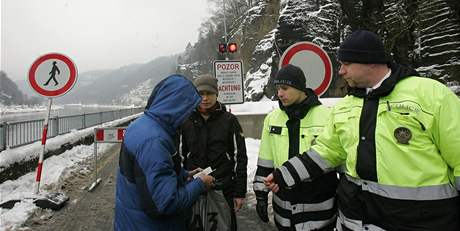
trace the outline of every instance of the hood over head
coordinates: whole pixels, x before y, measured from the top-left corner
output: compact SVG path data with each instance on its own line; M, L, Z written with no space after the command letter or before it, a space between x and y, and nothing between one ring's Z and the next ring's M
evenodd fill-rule
M153 90L149 98L144 112L147 116L151 117L160 122L160 125L171 133L174 133L177 129L191 113L201 102L201 98L198 93L192 82L187 79L183 76L176 74L174 74L159 82Z

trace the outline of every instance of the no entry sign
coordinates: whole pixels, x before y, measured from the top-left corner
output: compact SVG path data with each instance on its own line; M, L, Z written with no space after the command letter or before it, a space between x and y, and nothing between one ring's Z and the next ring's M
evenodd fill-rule
M74 63L67 56L57 53L49 53L38 58L31 66L29 70L28 81L33 90L39 94L46 97L56 97L61 96L68 92L73 87L76 82L77 76L77 69Z
M330 59L326 52L319 46L313 43L309 42L300 42L292 45L283 53L280 64L280 68L288 64L291 64L297 66L302 69L306 78L307 87L312 88L319 97L326 92L332 80L332 64Z

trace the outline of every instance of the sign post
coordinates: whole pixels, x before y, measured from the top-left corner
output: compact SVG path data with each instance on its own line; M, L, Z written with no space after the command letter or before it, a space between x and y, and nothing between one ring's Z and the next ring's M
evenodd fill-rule
M226 104L237 104L244 103L243 70L242 61L238 60L218 60L214 62L214 71L215 75L218 80L218 88L219 92L218 97L219 102Z
M42 148L39 157L38 165L37 167L36 174L35 189L34 193L37 194L39 193L39 189L41 177L42 168L43 164L45 149L46 142L47 138L48 127L50 114L52 102L52 98L48 98L48 104L46 116L44 121L44 125L42 133L42 137L41 144Z
M61 96L65 94L73 87L76 82L77 76L77 69L74 63L66 56L58 53L50 53L42 56L33 62L29 70L28 77L28 81L32 89L40 95L48 98L48 105L42 133L41 146L42 146L36 171L36 177L33 197L28 199L33 199L34 204L40 208L57 210L63 207L69 198L64 193L57 193L39 194L40 183L43 166L44 156L47 137L49 120L52 103L52 98ZM0 204L0 208L12 208L17 202L21 201L17 199L13 199Z
M70 58L64 55L57 53L50 53L42 56L34 61L29 70L28 81L33 90L37 92L40 95L48 98L48 108L45 119L42 135L42 148L39 157L38 165L36 171L36 177L34 191L35 195L39 195L39 191L45 151L50 113L52 104L52 98L61 96L67 93L74 85L77 79L77 68ZM47 208L60 209L69 198L61 193L52 193L34 201L37 206Z
M75 84L77 76L77 70L75 65L69 58L64 55L56 53L50 53L42 56L35 60L29 70L28 80L31 87L39 94L48 98L48 108L44 123L42 135L42 149L40 155L36 173L35 190L35 194L39 194L39 190L45 150L48 127L49 119L53 97L61 96L68 92Z
M313 89L318 96L320 96L326 92L332 80L332 64L330 59L328 55L321 47L316 44L309 42L299 42L292 45L286 49L281 58L279 69L286 65L291 64L297 66L302 69L306 78L307 85L306 87Z

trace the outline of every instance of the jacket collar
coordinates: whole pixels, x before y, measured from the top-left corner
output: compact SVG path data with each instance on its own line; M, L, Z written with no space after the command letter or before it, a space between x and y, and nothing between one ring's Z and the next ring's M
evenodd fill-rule
M216 101L216 104L213 110L209 112L210 118L209 116L208 120L212 120L218 117L225 112L226 112L226 108L225 105L224 105L218 101ZM199 110L196 108L193 113L194 116L197 117L201 117Z
M372 98L378 98L390 94L393 89L398 82L403 79L410 76L418 76L418 73L414 69L406 67L394 63L390 65L391 71L391 75L386 79L382 82L381 86L376 89L372 90L367 96L365 88L348 88L349 91L348 94L361 98L365 97Z
M298 119L300 120L304 118L310 109L314 107L314 106L321 105L321 103L318 98L316 94L314 93L312 89L308 88L306 90L307 97L305 100L298 104L294 104L286 107L282 105L281 101L279 99L278 101L280 109L286 112L286 113L290 119Z

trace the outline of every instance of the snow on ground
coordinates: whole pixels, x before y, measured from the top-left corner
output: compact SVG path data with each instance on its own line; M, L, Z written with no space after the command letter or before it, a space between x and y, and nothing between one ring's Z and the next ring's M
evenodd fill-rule
M226 105L227 109L231 109L231 112L236 115L262 114L266 114L270 112L279 107L278 102L279 101L271 101L265 98L266 99L265 101L251 102L247 102L243 104L230 105ZM343 98L319 98L320 101L326 106L331 107L335 105L338 101L342 99Z
M33 197L33 192L35 181L35 172L31 172L13 181L10 180L0 184L0 201L7 201L11 199L23 199L20 203L18 203L11 209L4 209L0 208L0 230L13 230L17 229L39 208L34 205L32 199L24 199ZM93 146L80 145L60 155L51 157L45 160L44 163L41 181L40 190L41 193L55 192L58 190L59 183L72 174L76 172L86 172L90 170L86 169L80 169L78 164L90 158L93 158ZM102 153L114 144L102 144L98 146L98 152Z
M253 180L255 175L257 164L258 155L260 143L260 140L251 138L247 138L245 139L246 143L246 146L248 159L247 172L247 192L253 192ZM255 197L251 198L248 197L247 203L253 206L256 204Z
M33 203L32 199L25 199L24 198L32 198L35 180L35 172L31 172L15 180L6 181L0 185L0 203L12 199L24 199L15 205L12 209L4 209L0 208L0 230L14 230L20 227L38 208ZM78 145L60 155L50 157L44 161L40 190L41 193L54 192L61 182L75 172L86 172L90 170L86 169L81 169L79 164L88 159L93 157L94 148L93 145ZM0 154L0 166L4 168L13 163L22 160L30 159L36 157L37 153L40 153L41 147L40 141L32 144L16 148L3 151ZM76 131L47 140L47 149L58 148L63 144L75 141L94 132L94 127ZM130 116L110 122L102 124L102 127L116 126L134 118L140 114ZM98 145L98 152L103 153L114 144L106 144L102 143Z

